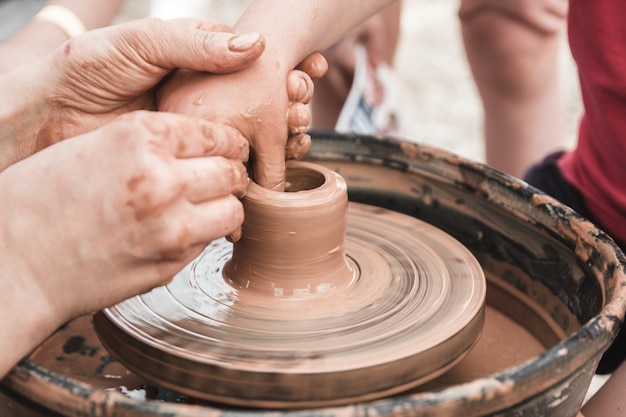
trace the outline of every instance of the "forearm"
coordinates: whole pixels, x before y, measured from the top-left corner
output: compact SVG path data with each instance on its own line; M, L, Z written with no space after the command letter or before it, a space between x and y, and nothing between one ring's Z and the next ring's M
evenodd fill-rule
M30 277L25 275L25 269L17 267L21 260L21 256L34 256L34 254L20 250L19 242L11 238L10 224L3 223L0 233L0 314L2 320L0 327L0 380L18 362L40 344L62 324L62 320L54 315L45 300L41 295L41 290ZM19 209L8 204L7 200L0 201L0 212L3 219L7 217L6 210L14 211ZM2 185L2 179L3 173L0 172L0 193L7 195L6 190Z
M63 323L56 324L32 294L27 297L17 296L16 291L22 291L16 288L20 283L20 277L5 276L4 271L0 273L0 313L3 318L0 330L0 379L8 373L12 367L25 357L36 347L40 344Z
M263 34L267 42L266 50L273 54L279 60L278 64L289 69L293 68L307 56L311 53L325 49L335 42L345 33L395 0L344 0L340 1L320 0L283 1L273 0L255 0L244 13L234 28L235 32L256 31Z
M48 78L43 61L41 63L25 66L18 70L0 76L0 89L3 93L3 98L0 102L0 172L12 164L25 158L55 141L55 136L50 127L51 113L49 104L45 98L46 85Z

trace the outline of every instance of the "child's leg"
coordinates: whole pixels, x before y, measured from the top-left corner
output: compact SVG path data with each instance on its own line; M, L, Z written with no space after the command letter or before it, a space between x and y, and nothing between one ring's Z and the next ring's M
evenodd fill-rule
M462 31L467 55L484 108L486 160L487 164L521 178L529 165L553 150L562 146L564 133L558 78L558 43L564 31L567 11L567 0L462 0L460 12Z

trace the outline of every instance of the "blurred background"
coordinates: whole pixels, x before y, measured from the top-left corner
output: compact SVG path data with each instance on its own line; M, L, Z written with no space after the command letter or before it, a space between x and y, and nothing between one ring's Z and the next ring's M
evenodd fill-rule
M457 14L458 0L404 0L401 25L401 35L393 68L402 87L402 112L399 119L399 136L405 139L437 146L474 160L484 162L484 152L482 130L482 109L465 56ZM233 25L250 0L126 0L115 22L121 22L150 15L162 18L171 18L191 15L208 17ZM571 146L574 142L581 106L576 70L564 35L560 51L560 84L565 115L567 145Z

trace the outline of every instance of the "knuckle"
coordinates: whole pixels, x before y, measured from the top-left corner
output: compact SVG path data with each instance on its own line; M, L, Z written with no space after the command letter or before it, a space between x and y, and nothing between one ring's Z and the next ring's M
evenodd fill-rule
M224 136L222 130L215 129L215 126L211 123L203 123L203 147L202 152L206 155L213 155L218 147L218 144L227 140L221 137Z
M120 41L122 45L129 45L145 62L151 62L151 56L155 54L160 50L160 46L157 40L169 39L169 36L166 36L168 29L168 23L161 19L154 17L147 17L128 24L128 30L121 32L121 37Z
M232 176L233 191L232 192L236 197L242 198L245 196L246 192L249 182L249 178L247 174L247 170L245 166L241 163L230 161Z
M189 226L183 221L179 221L170 219L165 221L160 231L155 238L155 243L160 256L167 259L174 258L184 257L187 251L191 246L191 232Z
M194 38L194 48L206 54L208 52L215 70L218 71L222 67L228 67L230 63L231 58L225 45L226 45L224 34L210 31L208 32L198 32Z
M148 133L158 130L163 123L161 117L155 117L153 112L141 110L131 112L119 115L116 119L126 138L134 140L141 140L146 138Z
M145 218L152 216L158 208L167 204L178 194L182 188L182 181L172 173L172 171L146 158L139 158L135 163L134 168L127 178L125 184L124 194L128 196L125 206L134 210L136 220L140 221Z
M249 142L242 136L238 130L232 127L224 125L216 125L212 123L206 123L204 126L204 135L203 152L205 155L220 156L237 159L241 161L246 161L249 156Z
M228 208L225 212L225 217L219 226L221 230L216 230L216 235L229 237L238 239L240 237L241 229L244 219L244 210L242 202L238 199L232 196L228 196L225 200Z
M287 143L286 150L286 155L287 159L299 159L307 153L310 147L311 143L311 139L309 135L305 133L301 133L290 137Z
M305 132L311 120L311 115L309 110L307 106L301 103L294 103L290 105L288 113L288 129L290 134L301 134Z

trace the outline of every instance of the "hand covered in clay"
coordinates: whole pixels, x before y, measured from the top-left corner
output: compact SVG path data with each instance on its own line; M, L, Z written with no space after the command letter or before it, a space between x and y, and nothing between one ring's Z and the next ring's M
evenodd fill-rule
M459 14L462 19L470 19L475 15L485 11L491 10L510 15L512 19L519 20L541 32L546 33L552 33L561 30L564 26L568 11L569 4L569 0L462 0Z
M251 165L255 181L263 187L280 191L284 190L285 170L285 159L297 159L309 150L311 138L305 133L310 121L310 112L306 106L313 94L313 79L324 75L328 64L320 54L311 54L296 69L284 70L271 63L271 58L262 57L249 68L235 73L217 76L201 72L180 71L159 91L158 110L188 114L227 124L236 128L249 140L251 148Z
M138 109L155 110L155 88L175 67L216 73L223 73L241 70L260 56L265 46L264 39L257 33L250 33L237 36L227 32L224 25L211 21L192 19L181 19L173 21L164 21L156 19L144 19L129 23L87 32L68 41L51 58L54 71L49 84L50 101L54 104L54 115L58 122L57 126L60 131L56 135L60 139L81 134L102 125L119 114Z
M24 355L69 318L110 305L168 282L172 276L201 252L208 242L238 229L243 221L242 197L249 181L243 161L248 159L248 142L235 129L182 115L140 111L120 116L105 126L86 134L57 143L11 166L0 173L0 214L3 220L0 230L0 314L6 319L0 327L0 338L11 342L10 349L2 349L4 358L0 359L0 377L7 369L4 362L13 355ZM9 317L14 317L16 322L12 328ZM21 356L13 357L15 363Z
M311 120L311 113L306 105L310 102L314 89L312 79L319 78L325 75L328 69L328 65L326 60L320 53L313 53L306 58L297 66L295 70L289 72L287 78L287 93L289 100L289 104L287 116L287 123L288 137L285 149L285 160L301 158L310 149L310 137L306 132ZM263 146L262 142L259 146Z

